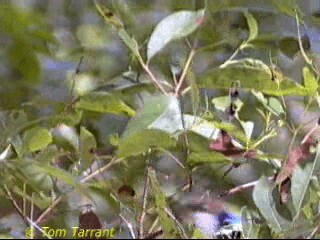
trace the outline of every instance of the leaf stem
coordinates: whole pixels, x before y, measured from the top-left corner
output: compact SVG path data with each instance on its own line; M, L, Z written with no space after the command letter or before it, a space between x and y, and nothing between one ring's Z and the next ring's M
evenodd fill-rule
M194 49L191 49L191 50L188 57L186 62L181 76L175 90L175 96L178 96L180 94L180 90L182 86L183 82L185 79L186 75L191 63L194 56L196 52Z
M164 95L168 95L168 93L159 82L149 68L149 66L143 62L142 58L139 54L138 58L140 63L144 70L149 76L152 81L160 90Z

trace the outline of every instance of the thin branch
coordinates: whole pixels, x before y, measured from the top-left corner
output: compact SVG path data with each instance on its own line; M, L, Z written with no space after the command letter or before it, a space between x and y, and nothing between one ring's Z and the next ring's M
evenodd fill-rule
M152 224L149 230L148 229L148 234L151 234L154 230L156 226L159 222L160 220L159 216L158 215Z
M125 225L126 224L128 228L132 239L136 239L136 237L131 223L124 218L120 213L119 216L124 223L125 221Z
M62 199L62 196L59 196L59 197L55 199L51 205L39 216L35 222L37 224L41 223L44 218L55 208Z
M139 59L140 63L145 71L149 76L152 81L161 91L164 95L168 95L167 91L163 88L163 87L155 77L149 68L148 65L146 65L143 61L141 57L137 58Z
M141 239L143 238L144 232L144 221L146 214L147 201L149 185L150 180L149 177L149 167L147 163L145 174L145 180L143 194L143 198L142 209L141 214L139 220L139 229L138 238Z
M295 16L297 29L298 38L298 42L301 53L304 59L308 65L312 66L312 60L308 58L308 57L305 51L304 50L303 45L301 39L301 35L299 25L299 20L297 11L295 8L295 14L296 12Z
M196 52L194 49L191 49L191 50L188 57L186 62L181 76L175 90L175 95L178 96L183 83L185 79L186 75L191 63L194 56Z
M113 165L116 163L120 162L125 159L123 158L116 158L112 159L109 163L102 167L98 169L84 178L80 180L80 183L84 183L90 180L108 169Z
M37 225L38 224L34 222L29 218L24 215L23 216L23 212L13 197L9 189L5 186L4 187L4 188L6 192L7 196L12 203L17 212L22 218L25 222L28 227L30 225L35 228L43 234L44 237L45 235L48 239L52 239L46 232L42 230L42 228ZM33 239L32 233L33 235L32 229L30 229L30 232L26 230L26 234L30 234L30 236L25 236L28 237L32 237Z
M259 180L258 180L251 182L241 185L238 186L229 190L224 193L220 194L220 197L223 197L231 195L236 193L241 192L245 190L253 187L257 184ZM274 176L272 176L267 178L270 180L274 179Z
M161 236L163 234L163 230L161 229L158 230L154 232L148 233L145 237L145 239L155 239L157 237Z
M123 158L118 158L120 159L114 159L104 166L98 169L94 172L87 176L81 180L80 179L80 183L84 183L90 180L94 177L102 172L107 170L108 169L114 164L119 162L123 160ZM55 207L59 204L62 199L62 196L59 196L59 197L55 199L51 205L39 216L35 222L37 224L41 222Z
M318 124L312 128L305 136L302 141L301 144L303 144L309 139L312 134L320 128L320 127Z
M28 220L27 222L26 217L21 209L13 197L10 191L7 187L8 186L4 186L4 191L5 189L8 198L11 202L19 215L20 215L27 225L28 225Z
M182 225L176 218L168 208L164 208L164 209L166 213L175 223L179 228L181 232L182 237L185 239L189 239L189 238L184 229Z
M318 232L320 227L320 225L318 225L318 227L317 225L313 231L312 231L310 235L305 238L307 239L313 239Z
M156 148L156 149L161 151L165 153L177 163L181 168L185 169L186 167L182 164L180 160L174 156L171 152L161 148Z

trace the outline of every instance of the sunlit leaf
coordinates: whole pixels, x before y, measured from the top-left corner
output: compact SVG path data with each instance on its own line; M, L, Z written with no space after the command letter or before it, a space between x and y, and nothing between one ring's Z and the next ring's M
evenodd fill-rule
M282 105L278 99L274 97L265 97L261 92L257 92L253 90L252 91L253 95L256 97L259 102L263 104L263 106L273 114L277 116L280 116L281 114L285 114L285 112Z
M318 88L318 82L314 75L307 66L303 69L303 73L304 85L311 93L315 94Z
M106 93L102 92L95 92L84 96L80 98L79 102L75 103L77 108L91 111L103 113L124 114L130 116L131 116L135 115L135 111L123 102L122 100L111 94Z
M203 21L205 10L202 9L196 12L190 11L182 11L176 12L168 16L162 20L160 22L156 27L152 34L148 43L148 48L147 52L148 60L149 61L170 42L174 40L180 39L190 34L194 31L200 26Z
M222 154L218 152L193 152L189 154L188 159L188 165L192 167L193 166L194 166L205 163L225 163L227 164L232 162L228 159Z
M173 133L181 128L181 116L178 99L173 96L162 96L158 96L150 97L143 107L143 108L139 110L136 116L129 121L127 128L123 135L123 139L124 138L135 133L139 133L139 131L147 129L158 129L169 133Z
M35 127L31 129L30 129L25 132L23 137L23 141L25 145L26 150L32 152L40 150L46 147L52 142L52 138L51 133L45 128L39 127Z
M244 13L247 20L247 22L249 29L249 36L247 40L248 42L253 40L257 37L258 33L258 25L256 20L253 16L253 15L248 12L246 12Z

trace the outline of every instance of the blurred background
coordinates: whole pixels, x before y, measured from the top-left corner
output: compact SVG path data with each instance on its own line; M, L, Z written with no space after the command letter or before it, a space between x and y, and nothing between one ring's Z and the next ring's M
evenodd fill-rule
M121 86L126 80L125 76L141 71L140 67L111 26L106 25L94 6L93 1L77 0L0 0L0 110L5 111L23 109L31 120L61 112L74 96L81 96L98 89L106 90ZM246 20L241 11L248 8L259 24L259 37L254 41L255 48L249 48L239 54L237 58L250 57L259 59L268 64L274 64L287 76L298 82L302 82L302 69L304 61L299 51L294 10L290 6L298 5L304 22L300 27L304 46L320 64L320 1L286 1L252 0L216 0L208 2L208 18L204 27L197 32L197 36L203 45L225 41L226 45L197 54L193 62L193 69L196 76L200 75L208 69L219 65L229 58L240 43L246 38L248 31ZM100 0L99 3L108 7L121 18L127 31L137 40L141 49L145 48L149 37L156 24L163 18L173 12L181 10L196 10L202 8L204 2L193 0ZM262 174L269 176L273 171L259 163L252 162L233 169L227 177L223 177L223 166L218 165L199 167L195 173L194 178L197 190L202 194L209 192L216 195L234 186L254 180ZM110 135L123 134L129 117L111 114L100 114L86 113L82 122L95 134L99 146L110 146ZM152 69L159 78L171 79L171 66L185 57L188 50L185 45L179 42L170 44L151 64ZM160 158L156 165L161 182L168 194L173 193L177 186L186 182L185 174L175 162ZM302 121L306 122L300 137L317 121L318 114L316 104L301 118L305 103L303 98L292 97L287 100L289 117L294 124L298 124ZM135 164L114 170L115 175L108 175L109 178L116 176L118 187L123 182L129 182L135 189L138 195L142 193L142 179L144 168ZM254 132L256 136L264 126L258 124L261 119L257 113L251 112L257 101L251 96L241 92L242 101L246 103L241 112L241 118L257 122ZM268 142L268 152L286 155L290 137L290 132L283 128L277 137ZM230 211L238 212L242 206L253 204L245 192L234 197L226 198ZM71 210L78 209L79 204L73 205L80 200L76 197L68 199L69 206L61 210L67 223L77 225L75 215ZM101 200L102 204L98 206L100 216L107 222L112 223L117 215L110 205ZM201 90L202 96L212 97L226 95L226 91L213 91ZM130 99L126 102L135 109L141 105L138 98ZM97 198L102 197L98 191ZM142 80L147 76L141 75ZM75 77L76 69L79 73Z

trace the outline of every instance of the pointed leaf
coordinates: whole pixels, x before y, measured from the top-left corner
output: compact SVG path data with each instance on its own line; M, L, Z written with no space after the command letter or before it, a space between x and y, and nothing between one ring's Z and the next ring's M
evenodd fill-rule
M278 116L285 113L284 109L282 105L278 99L274 97L270 97L268 98L264 96L261 92L257 92L253 90L252 89L252 93L263 106L273 114L276 116Z
M189 154L187 161L189 166L193 167L194 166L205 163L227 163L225 164L231 163L231 160L227 159L224 155L218 152L193 152Z
M244 13L247 20L247 22L249 29L249 36L247 40L248 42L253 40L257 37L258 33L258 25L256 20L253 16L253 15L247 12Z
M154 147L159 148L168 149L175 146L177 141L168 134L166 132L154 129L145 129L147 130L142 130L135 134L132 134L121 139L119 144L118 153L117 151L118 157L127 157L137 155L147 151L150 148Z
M170 133L174 133L178 129L180 129L181 123L181 115L180 110L179 103L176 97L172 96L166 96L162 95L160 96L150 97L143 107L143 108L139 110L136 116L129 121L127 128L123 135L123 138L130 135L137 133L142 130L149 129L158 129Z
M318 145L316 155L314 161L311 163L306 164L304 167L300 166L297 167L293 173L291 181L291 192L292 196L293 204L297 213L298 214L301 210L303 207L305 198L312 176L318 172L319 172L320 168L320 148Z
M151 35L148 45L147 56L149 61L171 41L183 38L195 31L203 21L205 10L203 9L195 12L193 11L180 11L172 14L160 21Z
M93 149L95 149L97 146L95 138L93 134L85 128L83 127L81 127L80 131L79 148L81 165L83 169L87 169L90 165L92 162L94 158L93 154L91 153Z
M315 94L318 88L318 82L314 75L307 66L303 70L304 85L311 93Z
M246 59L236 60L231 61L227 64L221 66L210 71L206 74L199 77L199 87L202 87L216 89L222 88L223 89L229 89L235 81L240 81L240 87L246 89L253 89L270 95L279 96L288 95L307 96L311 93L307 89L291 80L285 78L281 79L277 82L272 80L272 73L269 67L259 60L247 58Z
M275 187L275 184L271 182L265 177L264 176L260 178L253 191L253 199L255 203L263 217L267 220L268 225L276 232L280 232L290 224L290 223L281 216L278 212L275 207L275 200L273 199L272 192Z
M248 206L245 206L241 208L242 229L242 233L245 239L254 239L258 238L259 229L260 229L259 225L255 224L254 225L254 220L247 207Z
M102 92L94 92L96 93L91 93L84 96L80 98L79 102L77 102L76 106L77 108L92 111L104 113L123 114L125 114L129 116L133 116L135 115L135 111L127 105L120 99L118 97L111 94L106 93Z

